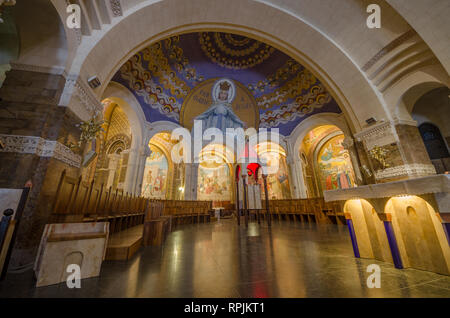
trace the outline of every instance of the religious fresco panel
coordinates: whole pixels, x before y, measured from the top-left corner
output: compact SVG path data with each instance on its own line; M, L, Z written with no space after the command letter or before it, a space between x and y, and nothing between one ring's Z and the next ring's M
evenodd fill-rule
M217 201L231 201L232 190L231 181L231 176L229 166L224 161L220 162L219 160L206 160L199 163L198 177L197 198L198 200Z
M267 179L268 195L269 199L273 200L290 199L291 197L290 187L288 175L288 168L285 157L277 152L267 152L259 155L262 160L266 160L268 166L276 168L276 172L268 175ZM262 174L261 168L258 173L261 176L257 179L262 180L261 174ZM262 188L260 193L264 193L264 188ZM263 184L260 182L261 186Z
M355 186L355 177L350 156L347 150L343 147L344 135L339 135L332 138L325 143L319 151L317 161L319 169L319 177L323 191L327 190L342 189L350 188Z
M151 151L150 155L146 161L143 180L142 187L142 196L153 199L166 199L168 167L168 162L166 156L158 148L151 145L150 147Z

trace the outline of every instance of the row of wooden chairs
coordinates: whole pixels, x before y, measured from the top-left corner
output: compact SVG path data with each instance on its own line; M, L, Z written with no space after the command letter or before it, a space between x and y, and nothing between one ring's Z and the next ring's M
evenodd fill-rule
M64 223L73 222L95 222L99 221L110 222L110 232L116 232L124 230L130 227L142 224L145 211L148 205L147 199L126 193L122 190L109 188L107 189L102 185L96 185L93 181L89 183L83 181L81 176L78 178L73 178L67 175L66 169L61 175L55 196L52 206L52 222Z
M213 212L212 207L212 201L197 201L175 200L161 200L164 204L164 209L163 216L172 216L172 225L174 226L184 224L203 223L210 222L211 214Z
M306 199L274 200L269 200L269 205L270 217L274 220L286 220L294 222L324 223L345 224L345 217L339 202L325 202L324 198L310 198ZM263 200L263 212L261 213L261 217L266 218L265 209L265 203Z

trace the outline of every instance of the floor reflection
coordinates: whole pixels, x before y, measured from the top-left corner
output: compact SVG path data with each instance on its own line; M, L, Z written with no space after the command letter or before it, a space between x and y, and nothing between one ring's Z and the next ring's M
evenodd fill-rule
M179 228L171 234L163 246L142 248L135 257L127 262L108 261L103 264L101 277L83 280L81 290L70 290L63 284L36 289L32 272L10 275L0 285L0 297L250 297L254 298L277 297L450 297L450 277L411 269L397 270L391 264L353 257L352 247L345 226L276 222L269 228L264 224L250 223L248 228L242 225L238 227L232 220L223 219L219 223L188 225ZM366 272L367 266L373 263L378 264L381 268L381 289L369 289L366 283L367 277L371 274Z

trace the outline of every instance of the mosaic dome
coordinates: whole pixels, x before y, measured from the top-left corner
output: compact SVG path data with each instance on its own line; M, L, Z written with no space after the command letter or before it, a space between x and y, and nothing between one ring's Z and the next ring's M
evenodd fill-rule
M181 123L180 113L184 102L192 90L203 82L211 79L225 77L238 82L248 90L253 97L259 114L259 128L279 128L281 134L289 135L296 126L307 117L320 112L342 113L339 106L319 80L306 68L282 52L262 42L235 34L212 32L201 32L185 34L169 38L148 46L136 54L125 63L114 76L113 80L125 86L136 96L142 107L147 120L151 122L165 120Z

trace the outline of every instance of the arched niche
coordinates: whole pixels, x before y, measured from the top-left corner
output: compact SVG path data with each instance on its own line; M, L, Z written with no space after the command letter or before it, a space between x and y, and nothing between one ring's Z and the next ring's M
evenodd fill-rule
M207 145L200 153L199 158L197 181L197 200L211 201L216 202L221 202L221 204L229 203L233 201L234 186L233 177L233 171L234 171L230 157L229 151L224 145Z
M450 248L443 227L439 218L432 206L421 197L412 195L405 195L391 198L386 204L384 212L392 215L392 222L396 236L398 246L401 256L403 266L449 275L450 273Z
M448 123L450 120L450 101L449 97L450 93L450 89L442 84L434 82L428 82L413 87L403 96L401 105L410 115L418 127L419 132L427 153L423 156L428 156L435 168L437 173L443 173L450 170L450 158L449 154L450 150L449 144L450 138L450 129Z
M318 183L322 193L327 190L344 189L351 188L356 186L356 179L351 158L349 152L343 145L345 137L340 131L324 138L316 148L313 157L314 157L317 171L316 175L318 179Z
M290 172L288 167L286 158L287 154L285 149L278 144L270 141L262 142L256 145L255 150L258 156L258 160L263 166L256 171L261 177L262 173L267 173L268 198L272 200L277 199L291 199L291 195ZM267 168L267 172L263 171Z
M383 222L374 208L367 200L361 199L355 199L353 200L348 200L344 205L344 213L347 213L351 215L351 220L353 223L355 233L360 256L363 258L374 258L383 261L393 263L393 261Z
M119 105L121 109L125 112L130 123L131 132L133 136L133 141L132 148L136 149L142 146L145 141L146 125L145 117L140 104L131 92L121 84L111 81L103 95L103 104L108 103L113 103ZM104 117L108 118L110 109L104 108Z
M168 191L169 160L163 150L159 147L151 143L149 146L151 151L150 156L146 159L142 184L142 190L141 195L147 198L154 199L166 199Z
M355 159L352 158L351 153L344 145L346 137L341 129L335 125L325 124L327 125L316 126L305 134L300 146L296 150L296 155L300 157L299 163L301 171L307 191L308 197L316 197L323 196L323 191L349 188L357 185L356 176L354 166Z
M128 116L121 106L109 99L103 100L104 111L97 120L103 119L102 130L96 140L86 147L85 152L94 151L94 147L97 155L90 165L84 168L83 173L89 175L88 179L94 179L96 183L102 184L107 188L118 188L128 192L129 190L126 185L126 179L129 172L128 165L130 158L130 150L133 140L133 135Z
M184 192L184 165L173 164L171 153L176 141L171 140L171 133L168 131L162 131L152 136L150 140L148 146L150 149L150 155L146 158L144 170L143 171L141 192L143 196L154 199L182 199Z
M426 148L431 160L446 158L450 157L448 149L445 141L438 127L431 123L423 123L418 127Z

